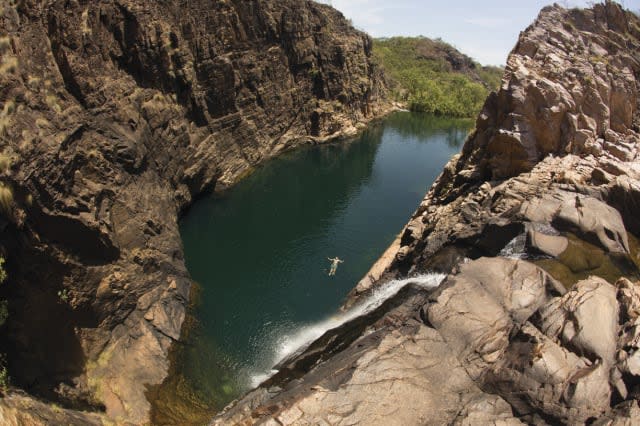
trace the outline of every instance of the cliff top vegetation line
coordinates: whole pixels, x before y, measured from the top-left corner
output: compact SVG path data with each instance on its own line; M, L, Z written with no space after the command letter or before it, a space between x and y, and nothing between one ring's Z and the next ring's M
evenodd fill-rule
M373 47L375 57L387 72L393 97L398 101L404 103L410 110L457 117L472 117L478 114L489 92L498 88L503 71L502 67L482 66L469 57L461 53L452 46L439 39L434 40L424 37L394 37L375 39Z

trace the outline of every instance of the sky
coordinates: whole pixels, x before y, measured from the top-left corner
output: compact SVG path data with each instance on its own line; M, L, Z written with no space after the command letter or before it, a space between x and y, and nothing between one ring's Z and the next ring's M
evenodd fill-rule
M373 37L404 36L416 36L421 35L433 38L439 37L484 65L504 65L509 52L515 45L519 33L534 21L540 9L554 2L551 0L375 0L321 0L319 2L331 4L351 20L356 27L370 33ZM585 7L594 2L585 0L556 0L565 7ZM619 0L620 4L633 11L640 11L640 0Z

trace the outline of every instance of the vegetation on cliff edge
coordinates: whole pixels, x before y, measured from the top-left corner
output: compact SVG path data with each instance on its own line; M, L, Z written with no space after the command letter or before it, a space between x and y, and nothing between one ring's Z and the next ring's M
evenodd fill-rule
M424 37L394 37L374 40L374 55L386 71L395 100L404 103L413 111L458 117L473 117L479 112L488 94L499 87L503 68L492 66L482 66L440 39L434 40Z

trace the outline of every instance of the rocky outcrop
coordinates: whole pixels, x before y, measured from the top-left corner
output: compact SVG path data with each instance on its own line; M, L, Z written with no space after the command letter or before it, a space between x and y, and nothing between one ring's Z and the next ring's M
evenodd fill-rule
M432 293L416 290L399 294L383 316L370 322L364 333L344 350L325 361L314 364L310 370L292 380L277 376L243 398L213 420L212 424L374 424L378 425L445 424L580 424L613 414L611 401L629 398L628 387L637 386L637 377L631 374L628 365L635 365L636 342L635 321L627 312L635 312L640 295L640 288L621 278L614 286L597 276L581 281L569 291L544 271L526 260L498 258L481 258L461 265L459 271L451 275ZM339 337L329 330L322 340L331 342ZM317 346L307 353L318 353Z
M261 388L249 394L212 421L213 425L290 424L302 425L319 424L361 424L384 425L437 424L470 424L474 420L503 420L508 424L520 424L512 415L510 407L502 398L484 394L467 375L463 366L455 357L450 356L450 348L440 332L425 326L418 312L428 298L424 292L413 287L402 291L379 309L388 313L369 324L362 336L344 350L296 380L280 382L278 375ZM335 338L330 330L325 341Z
M385 110L380 72L371 60L371 39L352 28L337 10L308 0L267 0L165 1L112 0L99 2L27 0L1 3L0 29L1 169L1 246L10 280L0 288L0 299L9 299L10 318L0 335L2 350L7 352L13 384L70 408L104 411L109 419L140 424L148 420L150 404L145 395L148 386L161 383L168 371L168 349L180 336L191 284L184 263L176 219L200 193L224 189L266 159L304 143L315 143L352 133ZM14 423L11 399L0 401L0 417Z
M398 239L349 296L345 310L386 280L429 270L450 274L437 290L419 292L368 325L366 331L344 351L314 365L285 383L268 381L214 418L213 424L519 424L633 424L639 413L638 320L640 301L638 235L640 172L640 119L638 89L640 73L640 19L613 2L605 2L585 11L554 6L543 9L535 23L524 31L509 58L501 89L489 97L460 155L450 161Z
M640 75L640 27L636 16L609 2L589 10L544 8L536 22L523 33L509 58L501 89L489 97L460 155L450 161L417 210L401 236L401 245L394 256L389 256L386 269L407 272L445 264L447 247L455 246L469 254L496 256L512 238L528 230L528 247L537 245L541 235L557 236L559 232L570 232L607 253L629 254L628 230L637 234L638 194L637 190L640 168L638 161L640 110L636 76ZM372 280L360 284L352 296L367 290ZM564 244L556 242L551 254ZM624 108L620 107L619 97L624 97Z

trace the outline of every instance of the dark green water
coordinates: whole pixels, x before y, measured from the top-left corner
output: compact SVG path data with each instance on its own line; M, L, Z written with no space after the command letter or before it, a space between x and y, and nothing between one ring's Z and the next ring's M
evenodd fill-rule
M304 326L331 316L349 292L394 239L450 157L459 150L472 123L411 113L397 113L369 129L357 140L297 150L268 163L228 192L199 201L181 222L181 230L188 269L202 290L195 316L198 320L178 366L185 383L202 403L219 408L237 396L272 367L279 351L289 343L288 339ZM336 256L344 259L333 278L328 276L329 263L327 258Z

